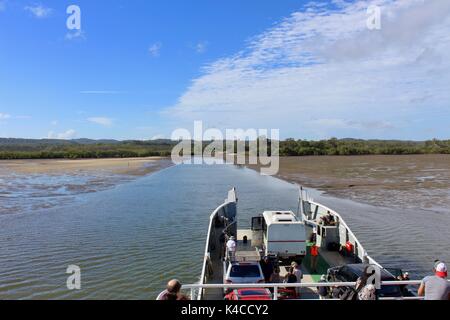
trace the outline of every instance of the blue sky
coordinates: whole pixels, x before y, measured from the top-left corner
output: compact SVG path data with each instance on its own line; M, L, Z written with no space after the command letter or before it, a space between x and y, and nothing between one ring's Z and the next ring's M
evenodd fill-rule
M282 0L175 1L113 0L38 1L0 0L0 137L53 138L81 138L148 139L158 137L169 137L174 129L182 127L191 129L195 120L203 120L206 127L229 128L275 128L281 130L281 137L316 139L334 137L421 139L450 138L449 57L449 31L450 4L431 0L425 10L421 1L346 1L339 0L318 2ZM365 28L367 7L373 3L380 5L384 15L382 30L371 32ZM82 28L80 34L66 29L66 7L75 3L82 9Z

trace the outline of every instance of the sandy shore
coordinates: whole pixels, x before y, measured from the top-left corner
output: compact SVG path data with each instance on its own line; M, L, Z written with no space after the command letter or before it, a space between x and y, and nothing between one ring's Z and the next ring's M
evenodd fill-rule
M133 158L105 159L61 160L12 160L0 161L0 170L4 170L15 173L22 174L49 174L53 173L58 174L62 173L67 174L83 172L101 171L113 174L134 175L138 176L145 175L164 168L170 166L170 161L166 158L152 157L146 158Z
M396 156L383 155L379 156L318 156L296 157L280 157L280 169L277 176L286 180L299 183L326 190L330 189L353 188L363 187L368 188L415 188L419 185L426 187L449 187L450 171L448 166L450 162L450 155L414 155ZM256 170L259 166L248 166Z
M374 205L379 205L420 208L438 210L448 210L450 203L450 171L449 167L450 155L422 155L388 156L319 156L297 157L280 157L280 169L277 175L281 179L299 184L304 186L321 190L331 195L336 196ZM252 169L259 170L259 166L247 166Z
M163 169L173 165L169 158L146 158L108 159L68 160L28 160L0 161L0 215L37 211L67 204L75 199L77 195L102 191L137 178Z

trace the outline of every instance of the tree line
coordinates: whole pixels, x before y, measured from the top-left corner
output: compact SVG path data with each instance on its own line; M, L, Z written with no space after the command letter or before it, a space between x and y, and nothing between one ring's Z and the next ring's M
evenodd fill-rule
M107 141L79 140L75 141L47 140L0 139L0 159L77 159L110 158L143 157L157 156L166 157L171 155L172 148L179 142L169 140L147 141ZM371 140L341 139L331 138L333 139L316 141L288 139L280 142L279 156L314 156L349 155L395 155L418 154L450 154L450 140L409 141L387 140ZM270 150L271 141L267 141ZM205 148L209 143L205 142Z
M450 154L450 140L411 141L385 140L368 140L346 139L339 139L333 138L328 140L315 141L299 140L289 139L280 143L280 155L287 156L334 155L396 155L419 154Z

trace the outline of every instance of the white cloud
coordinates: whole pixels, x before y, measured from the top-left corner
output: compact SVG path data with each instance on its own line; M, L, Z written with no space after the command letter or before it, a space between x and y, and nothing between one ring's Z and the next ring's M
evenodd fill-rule
M334 119L325 118L319 119L312 120L307 123L308 126L313 127L333 129L337 128L350 129L368 129L366 128L377 130L391 129L395 127L390 122L386 121L379 121L375 120L369 121L359 121L340 119Z
M53 10L53 9L46 7L41 4L37 4L39 5L27 6L24 9L32 14L37 18L41 19L49 17L52 14Z
M0 113L0 120L4 120L9 119L12 117L8 114L2 113Z
M92 117L87 119L89 122L104 126L112 126L113 122L113 119L105 117Z
M208 43L204 41L203 42L199 42L195 47L196 52L200 54L205 53L207 49Z
M53 126L57 126L58 125L58 121L54 120L56 121L52 121L51 124Z
M47 138L50 139L58 139L67 140L72 139L76 137L76 131L72 129L70 129L65 132L61 133L56 133L52 131L49 132Z
M83 40L86 39L86 36L84 31L82 30L74 30L76 31L71 31L66 33L65 38L67 40L72 40L79 39Z
M303 10L293 14L265 32L251 39L247 47L234 55L216 61L204 67L202 76L194 80L175 105L164 112L180 122L192 123L195 119L225 128L248 127L280 128L282 133L308 136L317 135L313 127L315 119L336 119L325 124L328 129L324 134L356 134L377 131L384 126L384 132L395 131L399 121L435 112L443 112L448 116L448 106L450 102L450 12L450 1L433 0L425 1L364 0L354 2L336 1L333 9L318 2L311 4ZM382 7L382 30L372 32L366 28L367 8L374 3Z
M162 44L159 42L158 42L151 45L148 50L149 54L153 57L158 57L160 56L160 52L162 48Z

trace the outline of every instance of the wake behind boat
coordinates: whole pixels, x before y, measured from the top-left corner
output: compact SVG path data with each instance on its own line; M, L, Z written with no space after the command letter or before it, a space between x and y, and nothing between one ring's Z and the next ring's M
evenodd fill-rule
M399 280L405 280L402 270L394 269L385 269L370 256L339 214L326 206L315 202L309 197L306 191L301 188L300 193L298 212L286 211L266 211L251 218L251 229L239 229L237 220L238 202L236 190L232 189L224 203L211 214L206 244L203 268L199 285L184 286L192 290L191 295L193 299L203 300L244 299L261 299L265 296L276 299L320 299L317 287L327 286L327 298L339 298L355 291L351 285L366 271L368 266L376 266L383 282L399 282L394 285L385 285L377 290L377 297L401 299L414 296ZM301 270L301 281L297 278L297 284L273 282L266 272L269 263L269 270L288 282L294 266ZM298 285L299 282L313 284L309 286ZM228 248L230 243L236 245Z

